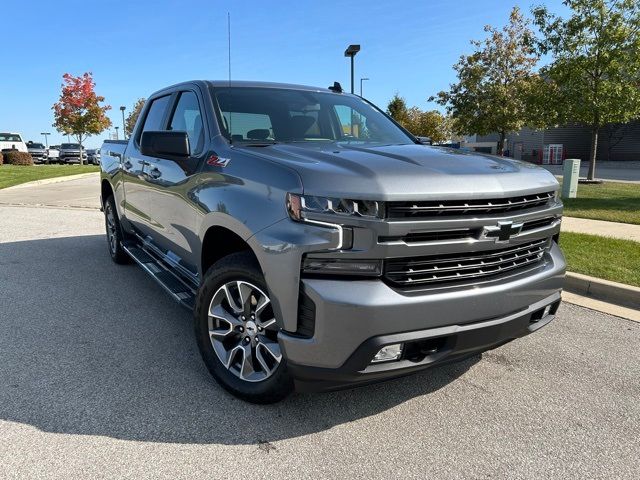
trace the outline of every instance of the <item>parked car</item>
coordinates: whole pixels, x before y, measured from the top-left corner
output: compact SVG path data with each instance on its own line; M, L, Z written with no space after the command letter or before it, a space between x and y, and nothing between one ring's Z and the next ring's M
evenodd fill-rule
M80 144L76 143L62 143L60 146L59 155L59 159L61 163L80 163ZM83 161L87 159L87 152L83 148L82 153L82 157Z
M87 162L90 164L99 165L100 163L100 150L98 149L88 149L86 150L87 156Z
M55 145L48 147L48 153L49 163L60 163L59 150L60 146L56 145Z
M28 152L27 146L22 139L21 135L17 133L0 132L0 151L9 150L17 150L21 152Z
M262 403L278 401L294 390L329 390L393 378L484 351L540 329L552 320L560 304L566 262L558 246L562 209L556 178L544 169L509 159L423 145L366 100L344 92L337 83L331 89L259 82L196 81L165 88L149 97L129 141L104 141L101 152L101 202L104 211L109 253L116 264L134 260L177 301L194 312L195 332L202 359L221 386L244 400Z
M39 143L35 143L30 141L27 144L28 151L31 155L33 159L34 163L49 163L48 158L48 153L46 148L43 144Z

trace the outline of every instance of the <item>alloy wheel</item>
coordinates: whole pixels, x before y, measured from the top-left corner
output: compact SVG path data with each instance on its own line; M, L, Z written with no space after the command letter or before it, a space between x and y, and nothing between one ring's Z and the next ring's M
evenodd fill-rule
M208 327L211 343L218 358L226 369L242 380L249 382L260 382L274 374L282 361L282 354L277 339L278 329L270 299L261 289L246 281L232 281L224 284L216 291L210 303L208 314Z
M107 228L107 237L109 245L110 251L115 254L117 245L117 236L115 215L111 206L108 202L105 209L106 224Z

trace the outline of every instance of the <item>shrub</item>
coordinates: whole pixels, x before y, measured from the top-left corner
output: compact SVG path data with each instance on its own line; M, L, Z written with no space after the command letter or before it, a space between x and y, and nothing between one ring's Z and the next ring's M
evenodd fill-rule
M4 152L4 159L6 164L15 165L33 165L33 159L29 153L12 150L13 151L8 151Z
M0 165L4 164L3 163L3 155L0 151Z

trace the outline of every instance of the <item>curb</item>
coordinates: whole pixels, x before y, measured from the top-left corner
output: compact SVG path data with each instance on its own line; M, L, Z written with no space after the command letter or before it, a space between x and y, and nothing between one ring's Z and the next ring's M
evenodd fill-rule
M629 307L635 309L640 309L640 288L585 275L571 272L567 272L564 287L567 291L588 297L594 298L619 305Z
M100 172L91 172L87 173L77 174L64 176L49 178L23 183L5 188L0 190L0 192L5 191L9 191L17 189L26 188L34 186L50 184L59 183L91 176L100 174Z

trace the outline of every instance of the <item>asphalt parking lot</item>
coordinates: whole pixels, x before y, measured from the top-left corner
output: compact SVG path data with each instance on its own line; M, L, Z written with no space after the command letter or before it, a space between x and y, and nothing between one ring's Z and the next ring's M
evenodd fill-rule
M176 304L136 266L116 266L108 257L101 213L92 209L0 206L0 478L590 478L638 478L640 474L640 324L568 304L562 306L557 319L540 332L468 360L395 381L349 391L294 396L275 406L252 406L230 396L213 382L196 351L190 314Z

